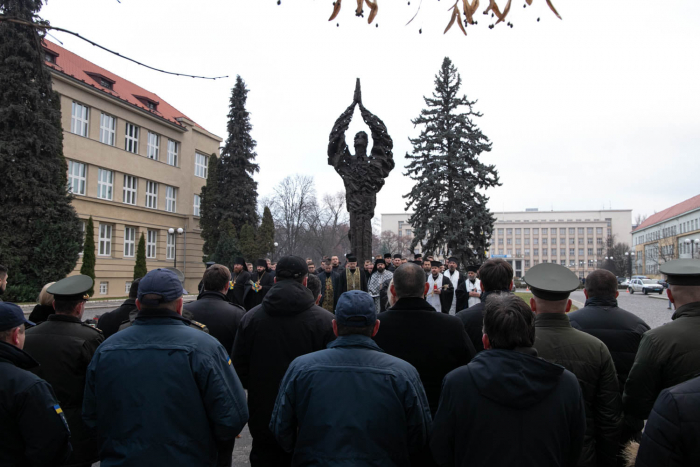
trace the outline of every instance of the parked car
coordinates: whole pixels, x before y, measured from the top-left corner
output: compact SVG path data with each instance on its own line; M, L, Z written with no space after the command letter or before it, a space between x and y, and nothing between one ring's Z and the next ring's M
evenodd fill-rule
M626 279L618 285L623 288L628 288L630 283L630 279Z
M632 294L635 292L641 292L646 295L651 292L655 292L659 294L662 294L665 288L655 280L647 279L631 279L628 288L629 293Z
M648 279L648 277L644 275L634 275L630 278L633 279Z

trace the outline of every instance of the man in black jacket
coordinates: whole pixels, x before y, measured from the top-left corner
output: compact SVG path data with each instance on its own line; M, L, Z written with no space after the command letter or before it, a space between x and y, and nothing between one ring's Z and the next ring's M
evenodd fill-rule
M51 385L62 405L63 410L71 431L72 455L63 466L88 467L98 460L99 442L97 432L85 425L82 419L82 408L87 369L98 346L105 340L101 331L81 321L89 291L93 285L93 280L89 276L77 275L60 280L46 290L54 296L55 314L51 315L43 322L27 331L24 350L39 362L40 366L30 370Z
M226 300L226 295L229 290L231 277L229 269L225 266L218 264L214 264L205 271L203 278L203 288L196 301L190 303L184 306L184 310L189 311L191 319L203 324L208 328L210 334L222 344L226 350L227 354L231 353L239 324L245 312L243 308L233 304Z
M483 343L486 350L480 353L467 365L453 371L446 376L439 408L435 417L430 446L438 465L465 466L576 467L581 452L586 424L584 404L576 376L562 367L538 358L533 346L535 338L534 314L519 297L505 294L490 297L486 302Z
M396 301L394 306L381 314L381 331L373 337L378 346L387 353L406 361L417 369L427 396L431 414L434 415L438 406L443 379L452 370L468 363L475 353L462 324L456 317L438 312L424 300L428 285L421 267L413 263L406 263L397 268L393 274L393 283L388 291ZM427 449L412 456L411 461L413 466L426 466L435 465L430 453Z
M489 259L483 263L479 270L482 292L481 302L469 308L458 312L456 316L461 320L476 352L484 350L482 342L483 328L483 318L485 307L484 303L487 297L493 294L497 294L508 293L512 286L513 278L513 270L511 265L507 262L501 259Z
M642 336L650 327L639 317L618 307L616 300L619 294L617 287L617 277L609 271L604 269L598 269L587 275L584 292L586 299L585 307L568 314L572 327L583 331L600 339L607 347L611 354L615 366L621 397L624 390L625 383L629 372L632 367ZM628 416L624 418L620 439L621 448L631 439L639 440L644 421ZM618 465L624 465L624 458L619 456Z
M103 332L105 339L119 331L120 326L124 321L128 320L131 312L137 311L135 302L138 295L138 285L140 281L140 278L133 281L129 292L129 298L123 302L119 308L105 313L99 317L98 324L99 329Z
M700 403L700 375L690 380L662 391L654 405L645 427L635 464L636 467L696 466L700 465Z
M34 324L26 320L20 307L11 303L0 302L0 466L50 466L59 465L71 455L70 433L65 417L50 384L29 371L37 367L38 363L28 354L22 350L25 340L25 324Z
M245 259L241 257L236 257L233 267L233 272L229 289L226 295L227 301L243 308L245 307L245 299L251 288L251 274L248 272Z
M335 337L332 326L333 315L315 304L315 298L306 286L308 270L304 260L296 256L286 256L277 263L275 283L260 305L248 311L240 323L232 355L233 364L244 387L248 390L249 426L253 441L250 459L252 467L265 466L276 467L290 465L292 456L281 448L268 428L281 381L290 363L298 356L324 349Z

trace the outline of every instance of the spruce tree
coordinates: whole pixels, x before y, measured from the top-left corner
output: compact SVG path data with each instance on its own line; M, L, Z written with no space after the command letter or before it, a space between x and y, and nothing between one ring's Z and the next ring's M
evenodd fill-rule
M259 166L255 162L256 154L254 150L257 144L250 134L252 127L249 113L246 109L246 104L248 91L242 78L237 76L230 100L229 120L227 127L228 137L219 159L217 182L217 201L214 207L216 217L222 220L230 220L238 233L245 224L257 227L257 184L253 179L253 174L259 171Z
M45 283L61 279L71 272L75 266L82 246L82 234L79 221L67 190L67 165L63 155L60 101L57 93L53 92L50 74L44 64L45 55L41 43L42 39L37 28L1 21L0 26L0 172L2 179L0 198L3 213L0 217L0 262L9 267L12 277L4 297L7 301L32 301ZM39 0L0 0L0 11L6 16L37 23L43 21L37 16L43 2Z
M248 224L246 224L240 229L239 240L239 247L244 258L248 259L249 262L254 262L260 255L258 246L256 242L254 228Z
M414 212L409 219L415 236L411 244L412 251L419 242L423 244L426 252L442 252L459 257L464 265L483 262L495 219L486 205L489 198L479 191L500 185L498 174L494 165L486 165L478 160L482 152L491 150L491 143L473 121L473 117L482 117L481 113L474 111L473 107L476 102L468 100L466 95L457 97L462 83L459 73L447 56L435 80L435 90L431 97L423 97L428 108L421 110L420 116L411 122L416 126L422 126L420 137L410 140L413 146L412 154L405 154L409 162L405 174L417 182L407 196L407 210L413 208Z
M83 249L83 256L80 274L89 276L95 281L95 272L96 254L94 238L94 224L92 216L90 216L86 224L85 237ZM88 292L89 297L94 295L94 285Z
M241 255L239 244L234 226L230 220L224 220L220 227L220 236L215 251L211 256L211 260L231 268L235 262L235 258Z
M274 252L275 246L274 248L275 228L271 212L268 206L265 206L261 223L257 230L256 239L261 257L267 257L268 255L272 256Z
M137 249L136 258L134 269L133 279L135 280L143 277L147 274L146 253L146 249L145 238L143 233L141 233Z
M221 220L222 211L216 207L222 204L218 197L219 193L218 188L218 159L215 153L209 156L208 166L207 183L201 188L200 211L200 220L201 236L204 241L203 250L204 256L203 261L206 262L209 256L214 253L219 235L219 224Z

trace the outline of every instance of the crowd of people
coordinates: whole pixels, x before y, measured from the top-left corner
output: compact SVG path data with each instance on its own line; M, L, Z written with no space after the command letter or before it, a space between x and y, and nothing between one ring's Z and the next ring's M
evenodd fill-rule
M513 269L505 260L491 259L460 272L457 258L449 258L445 266L431 257L407 260L398 255L385 255L358 265L358 258L348 254L343 266L337 256L325 257L320 268L298 256L284 256L274 267L262 258L251 272L242 257L234 265L206 264L197 300L184 304L182 283L171 270L155 269L133 283L128 300L90 325L82 319L93 279L78 274L45 286L28 320L18 305L0 301L0 466L89 466L100 460L102 466L230 466L236 439L247 423L253 440L249 459L252 466L468 466L700 466L700 271L700 260L673 260L660 266L669 283L668 296L676 307L671 323L652 329L636 315L619 307L616 276L600 268L585 278L586 306L572 313L570 295L581 283L569 269L552 263L534 265L523 278L533 294L528 303L513 293ZM12 273L0 265L0 295Z

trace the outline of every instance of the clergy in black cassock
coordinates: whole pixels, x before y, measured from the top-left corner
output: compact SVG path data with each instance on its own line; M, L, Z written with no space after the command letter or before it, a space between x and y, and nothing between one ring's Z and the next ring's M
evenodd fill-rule
M237 257L234 263L232 272L231 283L227 296L227 300L233 304L245 308L245 297L250 288L251 274L247 271L247 267L244 258L240 257Z
M367 293L367 279L363 270L357 267L357 258L348 254L347 261L347 267L339 273L338 288L338 293L335 294L334 301L336 305L341 294L347 291L354 290L361 290Z
M260 304L269 290L274 284L274 275L272 270L268 269L267 262L263 259L256 260L256 272L252 273L251 281L249 281L250 290L247 291L245 298L246 310L249 310Z

